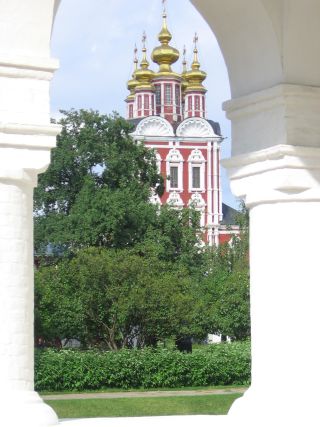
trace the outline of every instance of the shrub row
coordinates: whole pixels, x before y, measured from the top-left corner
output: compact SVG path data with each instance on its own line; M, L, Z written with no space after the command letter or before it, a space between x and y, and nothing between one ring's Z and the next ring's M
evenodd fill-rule
M37 391L71 391L94 390L109 388L150 388L219 385L248 384L250 380L250 342L245 342L240 343L210 345L202 349L197 349L188 354L172 350L161 349L123 350L116 352L105 352L93 350L82 351L78 350L57 350L49 349L37 351L35 359L35 383Z

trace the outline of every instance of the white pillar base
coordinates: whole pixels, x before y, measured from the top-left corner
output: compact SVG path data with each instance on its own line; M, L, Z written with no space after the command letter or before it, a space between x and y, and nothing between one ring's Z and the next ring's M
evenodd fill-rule
M12 393L6 393L0 394L1 407L0 418L0 423L2 427L46 427L53 426L58 424L58 419L51 407L44 403L44 402L37 393L32 391L28 392L27 391L19 392L15 391Z
M292 390L279 386L275 380L274 393L251 388L247 391L242 398L237 399L232 406L228 415L228 426L233 427L315 427L319 427L320 423L319 411L315 405L317 396L307 390L296 389Z

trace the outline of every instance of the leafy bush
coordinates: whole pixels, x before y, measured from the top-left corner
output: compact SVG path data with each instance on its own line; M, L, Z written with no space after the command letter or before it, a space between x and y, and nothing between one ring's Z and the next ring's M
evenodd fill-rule
M250 380L250 342L237 342L230 344L217 344L194 350L191 354L181 353L177 351L164 349L123 350L115 352L105 352L94 350L81 351L77 350L37 350L35 360L35 384L38 391L96 390L108 388L150 388L219 385L248 384Z

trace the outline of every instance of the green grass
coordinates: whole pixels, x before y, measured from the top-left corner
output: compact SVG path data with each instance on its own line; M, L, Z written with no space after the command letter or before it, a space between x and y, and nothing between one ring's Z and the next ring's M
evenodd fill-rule
M105 399L60 400L47 402L56 412L59 418L79 418L102 417L123 417L146 416L175 415L195 415L203 414L222 415L227 413L231 405L235 399L241 396L241 394L233 394L229 395L223 395L176 397L133 398Z

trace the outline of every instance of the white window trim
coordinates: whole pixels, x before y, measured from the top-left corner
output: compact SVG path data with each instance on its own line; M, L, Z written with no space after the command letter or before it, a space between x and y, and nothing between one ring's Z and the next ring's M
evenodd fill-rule
M169 152L166 158L166 173L167 177L170 177L170 167L178 167L178 187L176 188L171 188L170 185L170 178L167 179L167 191L170 191L183 192L183 158L179 150L175 148L174 148L169 151Z
M206 162L204 157L201 151L197 149L196 149L191 152L191 153L188 159L188 191L191 192L205 192L205 164ZM194 167L200 167L200 186L199 188L195 188L193 187L192 172L192 168Z

